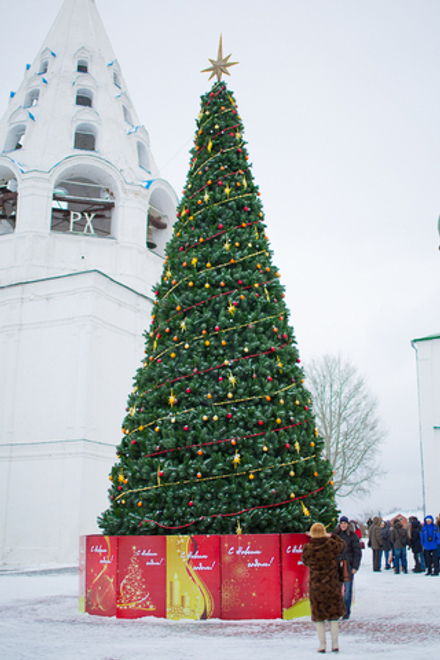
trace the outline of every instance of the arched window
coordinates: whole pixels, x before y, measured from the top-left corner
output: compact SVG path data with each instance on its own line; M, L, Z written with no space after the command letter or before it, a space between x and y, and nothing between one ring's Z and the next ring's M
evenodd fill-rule
M39 72L39 75L45 74L48 70L48 60L42 60L40 64Z
M77 174L61 178L56 184L53 192L51 230L57 232L79 234L101 237L111 236L111 221L114 204L114 195L110 187L98 181L93 175L83 176Z
M75 133L74 142L74 148L77 149L93 151L96 149L96 128L89 124L80 124L76 129Z
M8 152L23 148L23 142L26 130L26 126L21 124L15 126L11 128L7 136L4 149L5 152Z
M83 59L79 59L77 63L77 71L83 73L88 73L88 61Z
M0 168L0 236L2 235L9 234L15 231L16 223L17 200L18 196L17 192L18 188L17 180L13 174L5 168Z
M119 76L117 72L115 71L113 71L113 82L116 87L121 88L121 85Z
M76 105L86 106L88 107L92 107L93 103L93 92L88 89L79 89L76 95Z
M175 203L167 191L161 188L157 188L152 191L149 202L149 208L147 218L147 231L146 242L149 249L161 256L165 256L165 247L172 234L173 217L175 217Z
M150 165L148 152L146 146L141 142L137 142L138 165L140 167L150 173Z
M133 123L130 111L128 110L126 106L123 106L123 110L124 120L131 126L133 126Z
M38 89L33 89L28 92L26 96L24 104L24 108L28 108L37 105L39 100L40 90Z

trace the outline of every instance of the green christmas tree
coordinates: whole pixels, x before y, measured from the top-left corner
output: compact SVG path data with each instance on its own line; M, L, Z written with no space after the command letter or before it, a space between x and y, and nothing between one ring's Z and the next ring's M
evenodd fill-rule
M97 521L105 534L202 534L303 532L316 520L329 525L336 519L331 465L322 457L323 442L317 431L294 336L279 275L269 247L259 190L253 179L243 135L243 125L233 95L219 77L209 93L203 95L186 185L178 211L173 236L168 245L162 279L155 289L155 302L150 331L146 333L145 357L135 377L123 426L123 438L117 450L118 459L111 472L110 506Z

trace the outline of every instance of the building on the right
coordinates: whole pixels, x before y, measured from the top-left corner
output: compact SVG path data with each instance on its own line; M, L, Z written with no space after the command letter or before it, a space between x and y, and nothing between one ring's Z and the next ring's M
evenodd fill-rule
M428 514L435 515L440 511L440 480L439 476L440 466L440 334L413 339L411 343L416 352L419 416L420 442L424 515Z

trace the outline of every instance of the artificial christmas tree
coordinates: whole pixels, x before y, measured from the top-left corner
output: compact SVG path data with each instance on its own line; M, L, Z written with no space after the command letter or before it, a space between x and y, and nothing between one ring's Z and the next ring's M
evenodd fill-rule
M258 188L253 179L243 135L243 126L234 97L220 77L232 64L219 51L218 59L209 70L221 75L210 91L202 97L189 171L172 238L168 244L162 279L155 289L156 298L150 331L146 333L145 357L136 375L123 426L123 438L117 450L118 459L111 472L110 505L98 521L105 534L208 534L305 532L315 520L330 525L336 518L331 466L322 456L323 443L315 426L310 396L304 385L304 377L277 267L273 265Z

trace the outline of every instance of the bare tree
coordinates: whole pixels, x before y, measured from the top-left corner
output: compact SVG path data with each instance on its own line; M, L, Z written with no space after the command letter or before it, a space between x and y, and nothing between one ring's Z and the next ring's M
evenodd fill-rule
M386 435L382 428L377 413L378 404L367 388L366 380L349 360L343 360L340 355L336 356L324 355L323 357L312 361L306 369L308 387L312 395L315 415L320 435L325 440L325 455L332 465L335 473L334 485L337 495L341 497L368 492L376 479L384 474L376 464L379 446Z

